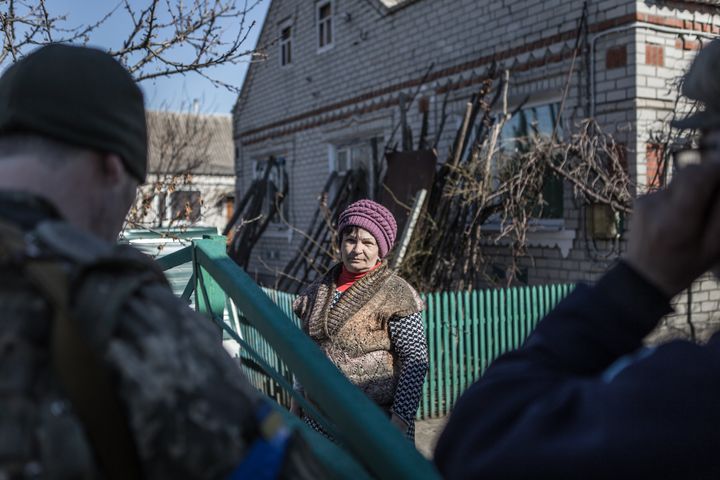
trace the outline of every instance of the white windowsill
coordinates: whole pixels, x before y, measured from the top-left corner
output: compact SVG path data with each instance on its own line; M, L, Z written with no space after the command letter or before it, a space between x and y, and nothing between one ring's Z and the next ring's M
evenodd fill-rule
M559 248L562 257L566 258L572 248L576 234L575 230L565 229L563 219L540 219L531 221L530 228L527 235L528 245L536 247ZM500 222L489 222L482 226L482 232L493 233L502 231ZM502 239L498 242L501 244L509 243L508 239Z

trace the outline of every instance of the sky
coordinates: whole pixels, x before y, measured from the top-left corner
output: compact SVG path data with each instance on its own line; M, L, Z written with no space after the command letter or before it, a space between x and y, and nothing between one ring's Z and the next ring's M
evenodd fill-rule
M147 107L151 109L176 110L188 110L196 99L202 113L230 113L237 97L237 93L218 87L199 75L191 74L142 81L140 84L145 94ZM67 15L66 27L92 24L120 5L118 0L50 0L46 3L52 15ZM122 8L118 8L101 27L90 35L89 45L104 48L118 48L122 40L127 37L131 23L127 14ZM251 21L255 21L242 48L249 51L254 48L271 0L237 0L237 5L258 3L250 11L246 19L246 30ZM224 65L208 71L211 76L223 82L241 87L249 62L243 61L234 65ZM241 22L227 19L223 24L228 38L236 36ZM130 0L131 4L139 8L147 4L147 0ZM173 3L182 0L167 0Z

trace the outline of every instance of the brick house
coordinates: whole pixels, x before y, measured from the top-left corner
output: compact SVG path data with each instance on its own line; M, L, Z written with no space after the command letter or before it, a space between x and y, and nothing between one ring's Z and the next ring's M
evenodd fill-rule
M149 111L147 115L148 133L148 176L146 184L142 186L138 201L141 206L143 196L148 204L147 210L134 227L165 228L170 227L184 228L191 226L213 227L221 232L231 215L234 204L235 182L231 117L227 115L205 115L197 113L185 113Z
M330 172L367 161L374 144L389 142L398 122L400 98L415 93L429 105L431 134L440 122L440 107L446 93L450 92L447 110L449 124L460 124L466 102L493 60L510 71L509 107L523 105L522 112L544 129L556 115L568 77L581 18L587 22L563 112L563 128L569 132L578 121L591 116L622 145L630 173L641 189L657 181L658 147L651 139L676 109L674 84L701 45L720 33L720 1L557 0L365 0L273 0L257 43L266 58L251 65L233 112L238 195L243 193L269 156L284 159L284 169L277 174L289 176L290 189L285 215L294 226L305 229L317 205L317 198ZM529 239L530 253L524 264L526 281L531 284L594 280L623 249L623 241L595 238L587 208L574 200L569 187L560 185L544 218L539 219ZM256 248L250 272L266 282L295 255L301 238L280 222L268 230ZM706 279L696 285L691 309L706 318L718 307L716 283ZM417 108L409 109L407 122L418 132L421 116ZM440 159L452 140L453 130L448 128L439 147ZM685 297L678 300L678 313L684 313Z

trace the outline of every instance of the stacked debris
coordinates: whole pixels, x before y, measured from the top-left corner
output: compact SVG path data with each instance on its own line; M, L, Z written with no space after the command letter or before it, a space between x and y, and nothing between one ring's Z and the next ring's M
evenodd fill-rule
M446 161L441 165L429 192L425 210L414 229L414 233L402 262L398 266L401 275L411 278L420 290L459 289L477 283L484 274L486 266L482 253L482 225L492 216L500 212L503 205L493 194L500 174L512 176L511 172L493 172L492 159L500 153L497 145L499 132L506 117L493 114L504 85L492 66L480 87L467 104L462 124L457 131ZM530 197L536 197L540 186L528 181L530 187L526 193Z

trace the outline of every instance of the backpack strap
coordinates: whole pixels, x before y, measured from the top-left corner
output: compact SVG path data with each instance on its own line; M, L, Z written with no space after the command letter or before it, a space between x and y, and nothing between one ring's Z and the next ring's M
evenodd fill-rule
M157 284L170 288L162 271L149 258L132 248L120 246L114 249L110 256L101 258L83 267L74 279L73 286L74 293L71 306L74 316L90 341L97 348L103 350L114 332L122 310L132 296L148 285Z
M99 354L93 350L81 331L71 312L70 297L72 272L66 261L56 255L44 256L41 250L28 243L28 236L14 224L0 221L0 254L6 261L17 263L28 280L50 304L54 313L51 335L51 363L59 381L70 401L84 428L98 459L98 463L106 478L113 479L143 478L140 460L126 414ZM42 237L42 232L31 232L30 237ZM81 254L88 255L87 249Z
M28 277L53 305L55 313L52 331L51 348L52 363L57 376L86 431L104 474L109 479L143 478L140 460L127 416L100 356L90 346L70 314L68 303L68 289L70 284L65 271L58 262L36 262L27 263L25 270Z

